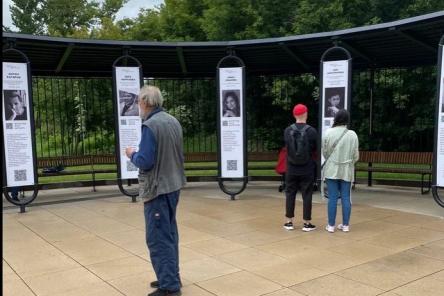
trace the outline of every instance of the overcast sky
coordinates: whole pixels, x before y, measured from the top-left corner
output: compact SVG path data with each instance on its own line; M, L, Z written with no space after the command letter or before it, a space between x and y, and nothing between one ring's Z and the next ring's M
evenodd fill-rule
M133 17L137 16L140 8L152 8L163 3L163 0L129 0L124 6L117 14L117 19L121 19L125 17ZM11 4L12 0L2 0L3 10L3 25L13 28L12 21L9 9L9 5ZM101 0L97 1L102 2Z

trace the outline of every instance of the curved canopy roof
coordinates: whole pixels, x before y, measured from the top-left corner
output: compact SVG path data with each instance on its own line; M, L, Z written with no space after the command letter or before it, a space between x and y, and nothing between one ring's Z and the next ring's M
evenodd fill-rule
M323 52L335 43L349 50L353 58L353 68L386 67L404 67L435 64L437 59L437 48L444 29L444 11L429 14L393 22L330 32L262 39L218 42L153 42L77 39L40 36L3 32L3 49L13 43L16 49L23 51L31 61L32 74L36 75L93 77L112 76L112 63L127 50L143 64L144 77L214 77L217 62L233 48L236 55L243 59L248 73L259 75L318 72L320 58Z

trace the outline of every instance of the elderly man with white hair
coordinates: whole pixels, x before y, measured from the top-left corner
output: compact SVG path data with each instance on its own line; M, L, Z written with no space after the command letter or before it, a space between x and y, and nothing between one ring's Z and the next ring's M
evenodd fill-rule
M176 210L179 199L180 190L185 184L183 145L182 127L176 118L166 112L162 107L163 99L160 90L153 86L145 86L140 90L139 101L140 115L142 119L142 136L138 151L131 147L126 148L126 154L139 169L139 195L144 201L144 210L146 229L146 239L152 264L158 280L150 283L151 287L158 288L148 296L176 296L181 295L181 283L179 273L178 232L176 217Z

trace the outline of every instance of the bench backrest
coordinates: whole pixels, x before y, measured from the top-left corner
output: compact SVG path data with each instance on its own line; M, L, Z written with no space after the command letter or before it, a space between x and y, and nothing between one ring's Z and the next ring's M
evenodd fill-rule
M104 155L95 155L73 156L47 157L38 158L38 168L50 167L54 167L60 164L66 166L75 166L97 164L116 164L115 155L111 154L106 154ZM185 162L213 162L217 161L217 153L213 152L195 152L191 153L185 153ZM248 153L248 159L251 161L276 161L279 153L272 151L270 152L252 152Z
M359 162L387 163L400 164L432 164L433 152L390 152L368 151L360 151L360 157ZM115 154L105 154L103 155L69 156L38 158L38 168L53 167L61 164L65 166L74 166L98 164L116 164ZM194 152L194 153L185 153L185 162L212 162L217 161L217 153L213 152ZM277 161L278 155L278 151L270 151L268 152L249 152L248 157L249 161Z
M69 166L76 166L98 164L116 164L115 154L104 154L102 155L94 155L72 156L48 157L38 158L38 167L41 168L50 167L54 167L58 165Z
M194 152L190 153L185 153L185 161L188 162L196 162L217 161L217 153L213 152ZM277 161L278 153L278 151L269 151L265 152L249 152L248 155L248 160L251 161Z
M391 152L369 151L360 151L360 157L359 162L387 163L398 164L432 164L433 152Z

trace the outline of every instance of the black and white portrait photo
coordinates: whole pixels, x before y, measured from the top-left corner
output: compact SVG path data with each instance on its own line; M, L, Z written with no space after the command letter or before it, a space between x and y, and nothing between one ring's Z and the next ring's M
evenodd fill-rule
M336 87L332 88L325 88L324 115L325 118L330 118L334 117L339 110L344 109L345 99L345 87Z
M222 105L223 105L222 112L223 117L240 117L240 99L239 101L240 94L240 90L223 90L222 93L223 100Z
M3 90L4 106L4 112L6 120L27 120L27 113L26 90Z
M119 110L120 116L139 116L138 96L136 95L136 91L132 90L119 90L119 106L120 106Z

